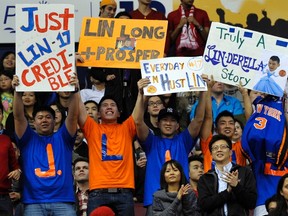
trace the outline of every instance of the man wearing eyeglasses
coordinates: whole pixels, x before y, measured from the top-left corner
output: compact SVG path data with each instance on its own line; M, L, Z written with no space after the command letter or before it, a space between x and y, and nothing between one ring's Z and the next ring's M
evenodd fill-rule
M249 215L249 209L255 208L257 195L256 188L256 183L252 171L248 168L230 162L230 158L232 153L232 143L230 139L224 135L214 135L209 144L209 149L213 159L216 163L215 167L200 177L198 184L198 204L201 209L203 215Z
M165 108L164 103L164 99L160 96L155 95L157 96L152 96L148 98L147 108L147 112L149 115L144 120L147 126L152 130L155 135L159 135L161 134L160 130L158 126L158 115L161 109Z

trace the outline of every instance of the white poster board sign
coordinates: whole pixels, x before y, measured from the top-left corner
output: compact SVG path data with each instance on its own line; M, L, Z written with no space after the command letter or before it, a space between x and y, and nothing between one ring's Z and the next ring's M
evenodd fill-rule
M204 71L203 65L203 61L202 57L170 57L168 58L164 58L148 60L144 60L140 61L141 67L141 72L142 78L147 77L149 78L151 83L148 87L144 88L144 95L159 95L163 94L172 93L194 91L207 91L207 86L201 77L201 76Z
M75 72L74 45L74 5L65 5L59 4L55 5L51 4L43 5L17 4L16 7L16 64L16 73L19 77L20 83L16 90L21 91L73 91L74 87L69 85L68 81L71 75Z
M232 85L237 85L241 84L243 87L281 97L283 95L287 78L288 64L288 58L287 54L288 40L266 34L219 23L212 23L208 39L203 57L204 62L205 72L209 74L213 74L215 80Z

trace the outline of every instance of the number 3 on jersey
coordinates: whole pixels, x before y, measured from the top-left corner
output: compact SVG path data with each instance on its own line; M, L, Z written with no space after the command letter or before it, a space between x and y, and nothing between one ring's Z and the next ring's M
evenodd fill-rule
M262 117L258 117L254 119L257 121L258 121L258 123L254 123L253 126L257 129L261 130L265 128L267 123L267 119Z

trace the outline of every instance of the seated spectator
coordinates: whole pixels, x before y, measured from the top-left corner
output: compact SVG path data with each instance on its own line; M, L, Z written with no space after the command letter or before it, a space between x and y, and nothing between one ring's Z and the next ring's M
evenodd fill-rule
M256 183L252 172L249 168L240 166L229 161L232 153L232 143L230 139L223 135L214 135L209 144L209 149L213 159L216 163L215 168L206 173L199 179L198 186L198 203L203 215L249 215L249 209L253 209L256 205L256 200L257 196L256 189Z
M15 64L16 60L15 62L15 52L11 51L7 51L9 52L4 53L1 58L0 63L0 70L3 71L1 70L6 70L10 71L13 76L15 73L15 66L16 68Z
M93 118L96 123L99 123L98 108L99 105L93 100L89 100L85 102L84 105L86 109L88 115L92 118Z
M2 125L4 126L6 125L6 121L8 117L8 115L12 112L13 98L13 91L12 84L13 74L11 73L12 72L7 70L4 70L0 71L0 90L1 100L3 108L3 112Z
M276 209L277 205L277 196L276 194L266 200L265 202L265 206L266 210L268 213L268 214L275 209Z
M244 113L243 108L239 99L224 94L224 84L220 82L215 82L212 87L211 90L212 113L214 123L218 114L225 110L229 111L230 112L237 118L238 117L241 121L244 117ZM190 115L190 119L194 118L195 114L195 111L198 104L198 100L192 108Z
M58 107L60 106L56 104L53 104L49 106L55 111L55 121L54 132L56 132L62 125L65 121L66 116L64 110L60 110L62 109Z
M268 215L271 216L287 216L288 214L288 173L281 177L278 183L276 197L277 195L277 201L276 208L270 211Z
M153 206L152 204L153 215L158 216L162 215L165 216L174 216L189 215L193 216L200 215L197 209L197 199L195 193L192 191L191 186L187 181L181 164L174 160L169 161L165 162L161 170L160 177L160 183L161 189L153 194Z
M288 214L288 173L287 173L281 177L278 183L276 197L277 195L277 201L276 208L270 211L268 215L271 216L287 216Z
M77 216L86 216L87 214L88 195L89 189L89 183L88 179L89 175L89 163L87 159L85 158L79 157L81 158L77 158L74 162L73 173L75 183L76 203L76 212Z
M188 158L189 166L189 176L190 182L189 180L192 189L198 198L198 192L197 188L198 182L200 178L204 173L203 159L201 156L193 155Z
M88 155L88 146L86 142L84 140L84 135L80 127L78 125L77 127L77 132L75 141L73 150L74 152L75 153L82 157L86 158L90 157Z
M91 89L83 89L80 91L81 99L84 103L89 100L89 101L92 100L98 103L105 94L105 89L106 73L105 73L98 68L92 68L89 72L89 78L92 85Z

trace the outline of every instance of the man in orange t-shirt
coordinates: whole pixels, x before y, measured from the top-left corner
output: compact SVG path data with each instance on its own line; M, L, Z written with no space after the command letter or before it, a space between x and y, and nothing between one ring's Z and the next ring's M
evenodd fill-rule
M214 81L210 81L208 84L208 95L206 99L205 114L204 120L200 132L200 144L204 159L204 171L205 173L210 170L213 166L213 162L212 157L209 150L209 143L212 137L213 119L212 113L211 94L211 89L214 84ZM233 114L230 112L225 110L218 114L215 121L216 130L215 130L218 134L227 136L228 138L232 140L232 137L235 131L235 120ZM232 144L232 152L231 161L238 164L238 165L245 166L247 165L246 162L247 159L241 145L241 140Z
M136 116L139 116L136 105L131 116L121 124L117 123L117 120L120 116L117 103L113 96L106 95L99 101L99 110L98 114L101 120L101 124L99 124L92 119L87 113L83 102L79 99L79 112L78 123L83 132L88 144L89 150L89 188L88 207L87 211L88 215L95 209L100 206L107 205L114 208L118 216L134 216L134 206L132 189L134 189L134 159L132 142L136 134ZM143 86L139 88L139 92L136 104L143 104Z
M132 141L136 134L136 129L134 121L133 114L121 124L116 123L120 115L118 108L117 103L113 97L108 95L103 97L99 103L99 116L101 119L101 124L96 123L87 113L82 102L79 104L80 112L78 122L83 132L88 144L89 150L89 164L90 168L89 177L89 189L90 191L88 201L88 215L96 208L103 205L109 205L114 207L118 213L117 215L134 215L134 206L132 190L134 189L134 173L133 150Z

